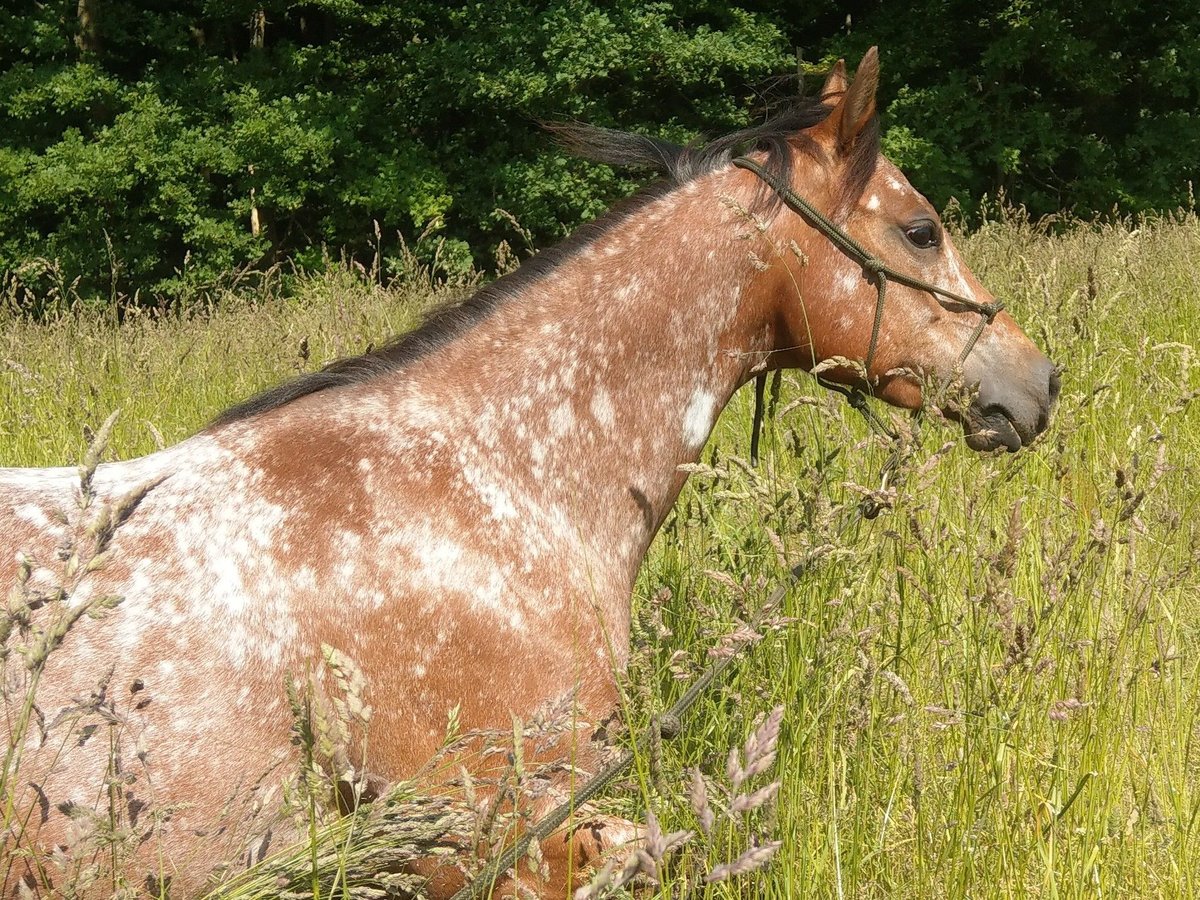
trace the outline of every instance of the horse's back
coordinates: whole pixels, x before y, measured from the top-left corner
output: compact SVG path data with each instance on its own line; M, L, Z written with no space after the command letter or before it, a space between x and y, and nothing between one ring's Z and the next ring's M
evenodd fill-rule
M76 861L92 858L110 813L129 832L150 880L189 869L181 855L202 831L215 837L203 852L215 860L242 852L267 781L286 755L288 716L276 715L275 741L264 741L266 716L213 647L220 645L219 621L204 613L211 589L189 571L214 560L193 557L211 518L203 514L208 488L227 486L237 462L206 439L194 439L151 456L97 467L86 490L79 468L0 469L0 579L27 622L9 637L7 662L4 701L6 743L18 741L22 749L16 799L18 812L31 810L19 842L30 847L62 847L39 877L68 890ZM13 732L30 698L33 712L21 735ZM49 650L44 662L32 664L39 644ZM236 769L226 747L239 745ZM54 859L73 861L56 873Z
M62 844L78 829L71 816L96 807L97 789L122 771L121 819L142 830L157 829L143 854L194 872L178 855L197 849L197 832L212 837L201 853L212 860L237 858L274 822L279 787L295 757L284 680L289 673L301 681L319 667L323 644L342 650L366 671L373 718L369 767L391 778L412 774L440 744L450 708L458 706L463 724L492 724L499 706L523 716L573 683L596 712L613 702L591 599L597 577L547 518L531 515L485 456L469 455L422 424L366 430L344 415L340 426L319 429L295 413L231 425L140 459L102 465L95 471L85 509L80 470L73 468L0 471L0 577L12 585L28 560L30 596L63 590L63 599L34 611L36 626L90 603L98 617L81 616L50 656L36 696L43 717L25 736L21 803L44 811L29 826L43 846ZM93 524L106 508L117 525L97 557ZM575 598L563 594L571 580L581 587ZM21 697L5 698L11 712Z

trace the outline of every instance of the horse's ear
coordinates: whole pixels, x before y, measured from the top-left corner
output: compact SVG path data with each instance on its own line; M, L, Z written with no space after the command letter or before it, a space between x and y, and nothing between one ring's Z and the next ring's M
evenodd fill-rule
M837 155L845 156L849 154L857 139L874 120L876 113L876 95L879 69L877 48L872 47L865 55L856 72L852 83L847 84L844 64L840 61L828 75L821 97L832 106L829 116L818 128Z
M844 59L839 59L827 75L820 93L820 100L828 100L844 94L849 86Z
M844 152L848 151L859 135L876 115L876 97L879 75L878 47L871 47L864 56L846 93L842 102L831 116L837 116L837 131L839 148Z

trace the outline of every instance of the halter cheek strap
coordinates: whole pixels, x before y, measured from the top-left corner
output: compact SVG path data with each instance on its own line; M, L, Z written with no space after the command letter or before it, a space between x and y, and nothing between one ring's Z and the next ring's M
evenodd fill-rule
M959 356L957 366L963 365L985 328L1005 306L1001 301L981 302L898 271L869 252L826 216L753 160L741 155L732 161L735 166L752 172L771 187L785 205L798 214L859 265L876 282L878 294L868 352L863 364L869 385L882 325L888 280L930 293L943 306L962 306L979 313L981 317ZM842 394L877 427L883 424L867 407L865 393L858 387L851 388L818 377L818 383ZM757 465L757 455L763 412L765 373L756 375L755 409L751 447L751 462ZM884 433L890 433L884 425Z

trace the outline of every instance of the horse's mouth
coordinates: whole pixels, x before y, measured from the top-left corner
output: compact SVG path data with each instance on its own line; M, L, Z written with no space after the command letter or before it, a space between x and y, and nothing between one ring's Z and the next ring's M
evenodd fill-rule
M1030 445L1048 427L1051 413L1060 391L1061 383L1058 371L1047 359L1039 370L1012 384L985 380L965 410L959 405L954 416L962 423L968 447L977 451L1005 450L1015 452Z
M973 450L981 452L1003 449L1013 453L1019 450L1035 435L1023 436L1014 421L1002 407L993 405L980 410L972 408L963 422L966 443Z

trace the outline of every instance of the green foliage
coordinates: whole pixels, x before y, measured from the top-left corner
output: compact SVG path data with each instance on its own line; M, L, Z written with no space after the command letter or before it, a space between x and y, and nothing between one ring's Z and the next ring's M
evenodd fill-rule
M34 297L63 284L107 304L122 296L177 300L229 277L230 270L286 263L304 266L344 251L365 261L413 253L454 273L515 234L506 210L544 246L634 187L631 177L566 157L551 147L538 122L574 118L686 140L745 125L765 107L765 96L792 90L796 47L813 78L840 55L853 63L871 43L883 48L885 147L940 207L954 195L971 215L982 197L1003 192L1035 213L1167 209L1189 202L1188 178L1200 153L1200 8L1182 0L1168 0L1149 15L1127 0L888 2L853 13L825 0L794 10L776 0L744 0L738 4L581 0L471 2L318 0L195 0L149 5L120 0L55 0L35 5L9 2L0 12L0 270Z
M746 12L683 13L666 3L520 2L493 3L384 2L248 3L192 0L149 11L119 0L86 0L92 30L86 33L75 3L59 2L0 16L0 269L15 273L36 291L48 274L110 299L119 292L178 297L191 286L212 284L233 268L319 258L322 245L364 256L439 227L451 239L416 250L452 270L470 265L469 247L483 252L510 228L494 211L510 208L541 242L598 211L633 183L550 151L538 120L571 117L692 136L701 125L724 129L746 124L753 86L786 62L777 28Z
M853 21L853 29L823 44L823 59L855 59L873 43L882 48L886 149L940 208L954 196L970 211L984 195L1003 193L1039 215L1067 211L1079 214L1175 209L1191 203L1189 182L1200 154L1200 6L1183 0L1167 0L1148 15L1144 6L1126 0L1033 2L1026 0L943 0L919 3L896 0L871 7ZM788 37L798 43L802 35L789 31Z

